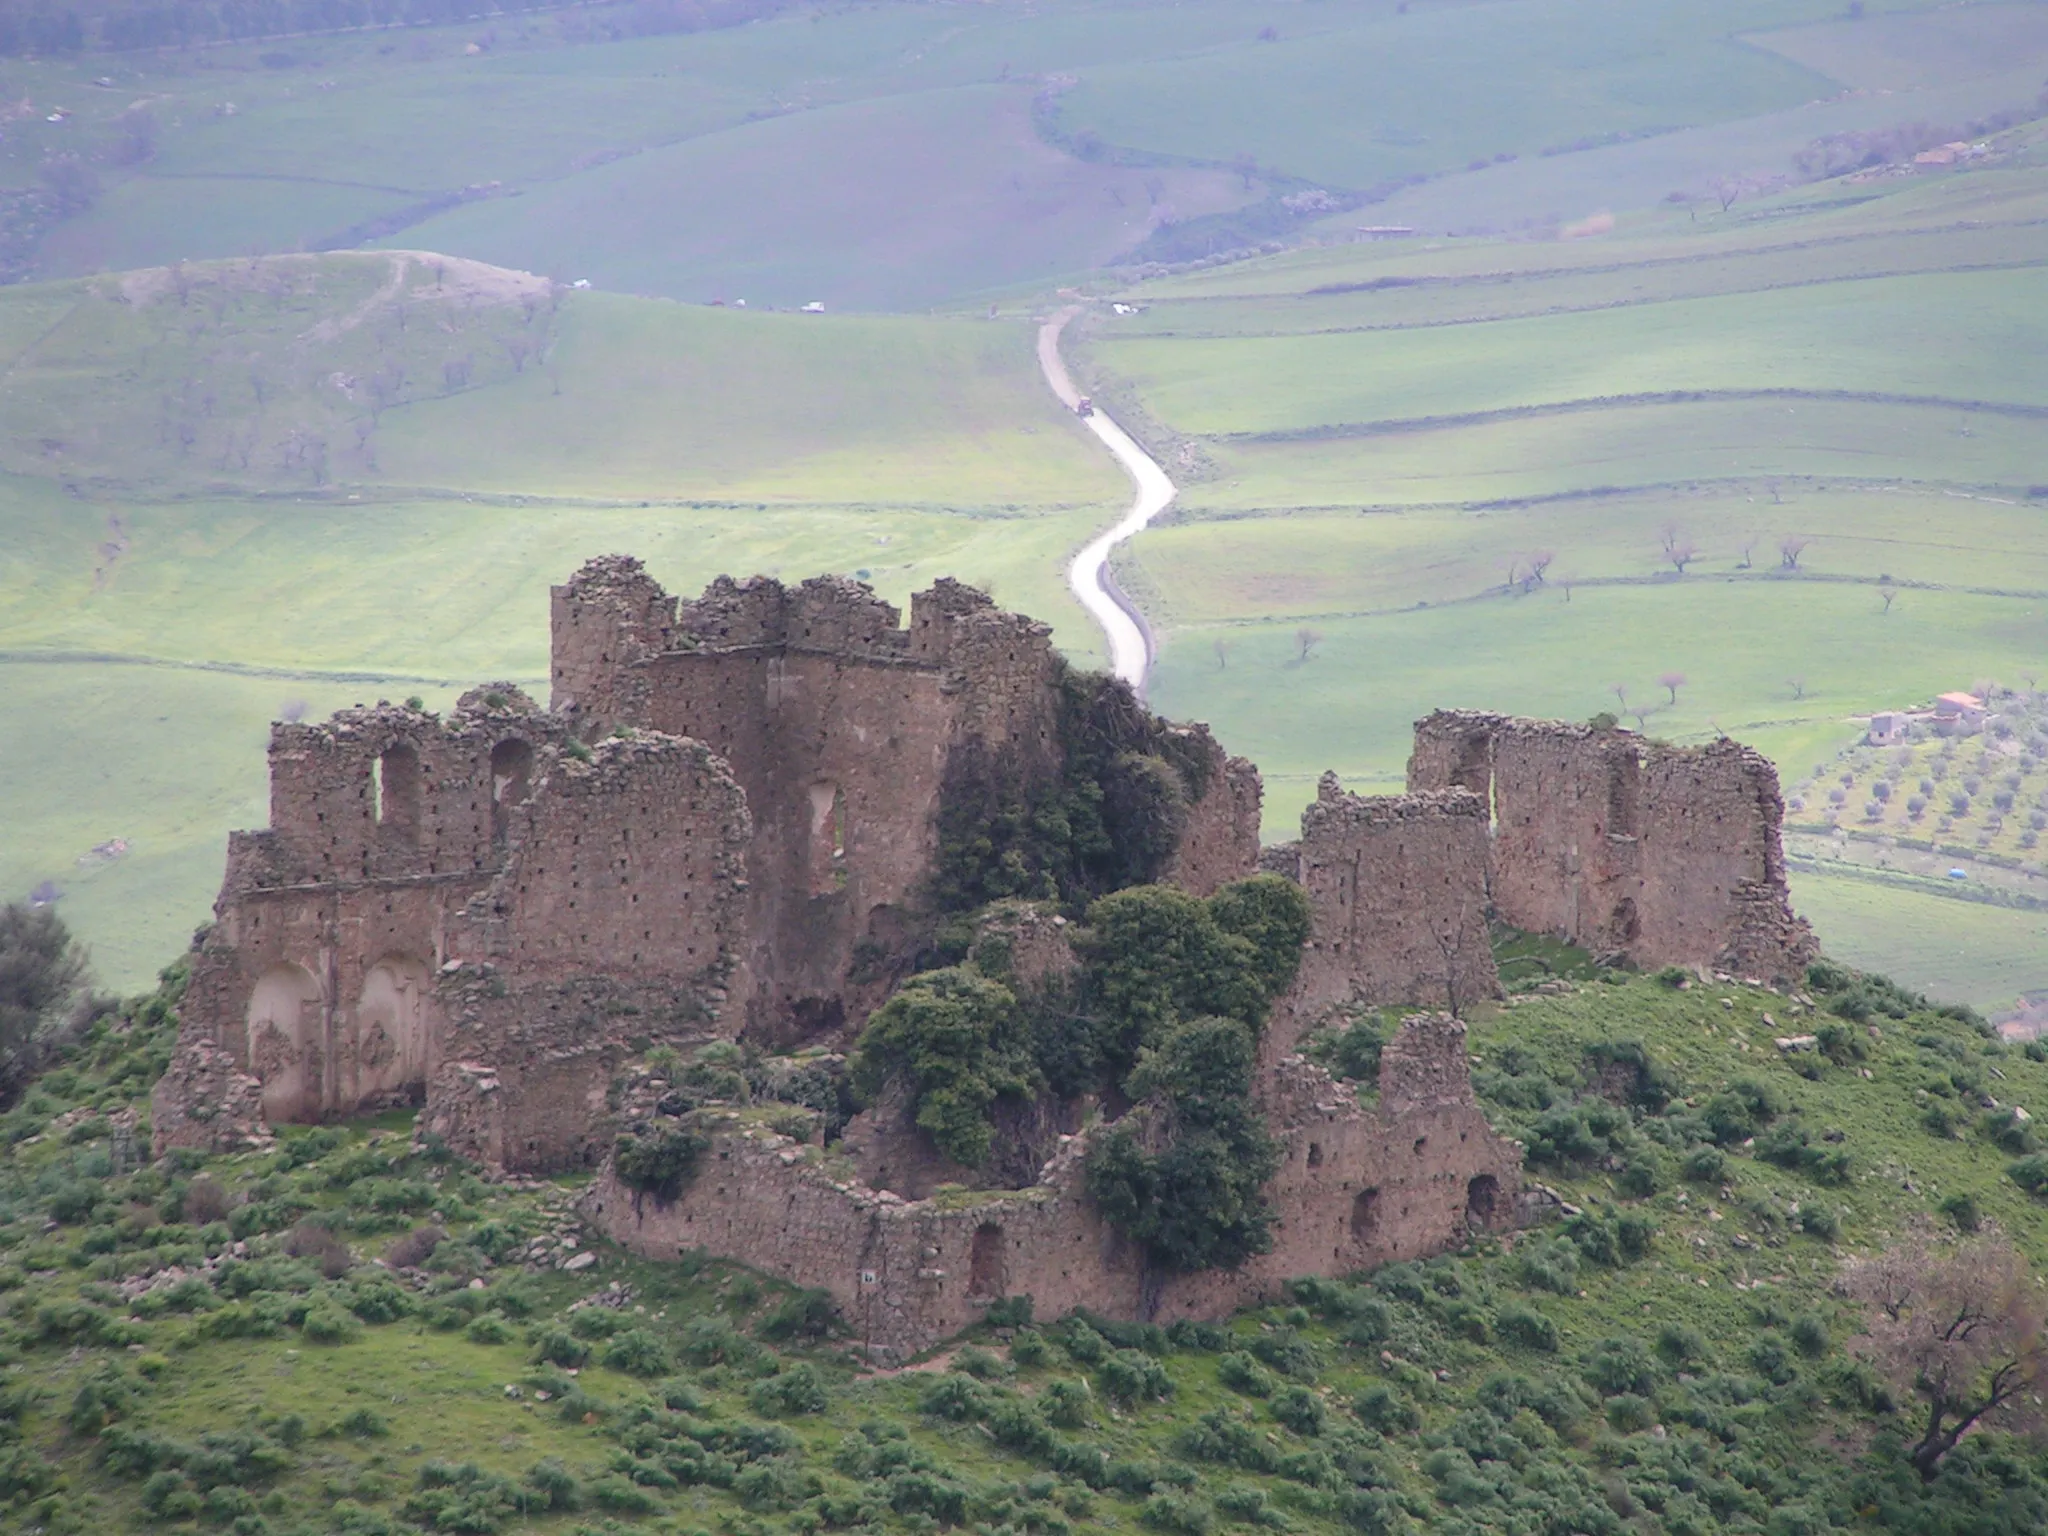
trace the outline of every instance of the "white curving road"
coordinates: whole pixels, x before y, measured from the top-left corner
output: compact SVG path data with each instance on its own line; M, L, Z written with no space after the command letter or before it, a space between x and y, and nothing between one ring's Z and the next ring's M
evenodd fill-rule
M1137 533L1171 504L1177 490L1162 468L1121 428L1098 408L1082 422L1103 442L1132 479L1136 493L1130 510L1120 521L1088 543L1073 558L1066 573L1071 592L1102 628L1108 644L1111 672L1142 692L1152 658L1149 631L1135 606L1116 587L1107 568L1112 549ZM1055 314L1042 325L1038 337L1038 358L1049 387L1070 410L1081 400L1058 351L1061 333L1081 308L1074 305Z

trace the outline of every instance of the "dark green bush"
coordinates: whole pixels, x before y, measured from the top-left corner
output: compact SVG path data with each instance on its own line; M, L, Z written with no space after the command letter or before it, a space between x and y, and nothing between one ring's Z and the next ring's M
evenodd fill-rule
M920 1402L920 1410L929 1416L961 1422L968 1422L981 1418L988 1412L989 1400L986 1390L972 1377L958 1372L949 1372L934 1379L925 1390Z
M588 1363L591 1355L591 1346L563 1327L551 1326L540 1331L535 1337L534 1360L567 1368L579 1368Z
M824 1382L809 1364L797 1364L755 1383L749 1392L749 1402L755 1411L771 1417L786 1417L824 1413L829 1404L829 1395Z
M667 1346L657 1335L644 1328L631 1328L614 1336L605 1347L601 1359L606 1367L639 1377L651 1378L663 1375L671 1368L671 1358Z
M614 1171L624 1185L662 1199L673 1199L694 1174L698 1161L710 1145L707 1137L691 1125L671 1119L661 1119L637 1126L614 1142Z
M1218 1377L1223 1385L1246 1395L1263 1398L1270 1395L1276 1384L1274 1378L1247 1352L1233 1351L1222 1355L1218 1362Z
M1655 1372L1653 1358L1638 1340L1625 1336L1610 1336L1597 1342L1588 1353L1584 1363L1585 1380L1607 1396L1629 1393L1646 1396L1654 1389Z
M1377 1385L1366 1389L1354 1399L1353 1410L1357 1417L1369 1427L1385 1434L1403 1433L1419 1428L1421 1421L1420 1413L1410 1401L1387 1385Z
M2048 1153L2030 1155L2011 1164L2007 1171L2010 1178L2029 1193L2038 1195L2048 1191Z
M1707 1184L1718 1184L1726 1180L1728 1169L1727 1156L1718 1148L1709 1146L1696 1149L1687 1156L1684 1166L1685 1177L1692 1182Z
M1545 1352L1555 1352L1558 1342L1556 1325L1544 1314L1526 1306L1510 1305L1501 1310L1495 1321L1495 1331L1504 1342L1520 1347Z
M1126 1406L1147 1399L1163 1399L1171 1395L1173 1389L1171 1380L1158 1360L1140 1351L1124 1349L1115 1352L1099 1366L1097 1381L1105 1395L1118 1404Z
M1270 1407L1274 1419L1295 1433L1308 1438L1322 1434L1327 1416L1323 1400L1309 1388L1290 1385L1273 1394Z

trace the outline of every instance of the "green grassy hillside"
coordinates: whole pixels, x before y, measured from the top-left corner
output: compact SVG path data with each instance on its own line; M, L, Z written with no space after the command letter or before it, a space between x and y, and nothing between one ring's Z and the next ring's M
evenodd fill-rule
M1427 1262L1316 1284L1217 1325L1152 1327L1031 1316L1026 1306L910 1371L869 1370L830 1309L699 1254L652 1265L597 1244L589 1267L570 1207L579 1181L486 1183L458 1162L409 1148L402 1117L285 1134L279 1151L138 1166L127 1113L167 1055L178 984L103 1021L0 1122L14 1151L0 1171L1 1498L21 1529L230 1530L242 1536L412 1536L412 1532L718 1532L1142 1531L1202 1536L1221 1530L1817 1536L1834 1531L2021 1533L2048 1514L2048 1473L2037 1449L1994 1432L1969 1437L1924 1485L1901 1458L1919 1428L1918 1405L1862 1361L1864 1314L1835 1288L1845 1262L1921 1233L1994 1232L2039 1267L2048 1257L2030 1124L1980 1106L2031 1102L2048 1089L2048 1066L1880 984L1824 972L1812 1001L1691 979L1591 979L1580 956L1516 944L1521 987L1554 968L1567 976L1471 1022L1476 1082L1488 1111L1577 1215ZM1826 1050L1780 1054L1772 1036L1818 1025ZM1336 1055L1369 1065L1372 1019Z
M1306 1L1278 15L1254 0L1055 0L1051 5L792 7L743 25L688 25L663 6L584 8L175 51L0 60L0 99L21 103L0 146L0 175L28 195L0 224L0 259L47 277L247 254L395 242L672 298L911 309L1070 276L1132 251L1184 259L1302 229L1327 205L1280 201L1319 188L1341 205L1340 231L1369 194L1391 221L1496 229L1652 202L1720 176L1778 176L1818 136L1916 122L1963 124L2033 100L2039 71L2020 64L2037 30L2028 6L1918 7L1850 23L1830 0L1752 0L1720 7L1610 0Z

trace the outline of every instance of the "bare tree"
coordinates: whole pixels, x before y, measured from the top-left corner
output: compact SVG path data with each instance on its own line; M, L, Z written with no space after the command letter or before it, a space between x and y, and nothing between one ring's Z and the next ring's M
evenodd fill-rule
M1508 565L1506 581L1503 588L1503 592L1511 592L1518 584L1521 574L1521 564L1519 559L1511 559Z
M1295 634L1298 661L1304 663L1309 660L1315 647L1321 643L1324 637L1320 631L1305 626L1298 629Z
M1866 1306L1867 1336L1860 1351L1902 1398L1917 1397L1926 1407L1909 1459L1924 1482L1932 1482L1947 1454L1977 1426L2034 1429L2040 1420L2038 1390L2048 1382L2048 1342L2043 1332L2048 1316L2041 1290L2020 1254L2003 1238L1978 1238L1941 1253L1913 1240L1844 1266L1843 1290Z
M1795 535L1787 535L1779 540L1779 549L1781 557L1781 569L1794 570L1798 569L1800 556L1810 541L1806 537Z
M1895 588L1886 587L1881 590L1882 612L1887 615L1891 610L1897 594Z
M1709 185L1709 189L1724 213L1730 209L1735 201L1748 190L1747 185L1741 178L1730 176L1721 176L1715 178Z
M1677 699L1677 690L1687 682L1686 673L1671 671L1660 675L1657 680L1659 685L1667 689L1669 696L1669 703L1675 706Z
M1627 710L1627 692L1626 685L1622 683L1610 684L1610 690L1616 697L1619 705L1624 712Z
M1659 712L1654 706L1637 705L1629 709L1628 713L1636 722L1639 734L1647 735L1648 720Z
M1737 568L1746 570L1752 568L1752 552L1760 536L1753 532L1744 535L1741 540L1739 546L1741 557Z
M1796 676L1787 679L1788 686L1792 688L1795 700L1803 700L1806 681L1803 676Z
M1468 972L1465 953L1468 946L1469 907L1461 905L1455 916L1432 928L1432 935L1443 961L1442 977L1446 992L1447 1009L1454 1019L1462 1017L1462 1006L1466 996L1464 983Z
M1666 524L1661 533L1662 547L1665 559L1672 564L1677 574L1683 575L1688 564L1697 557L1697 547L1676 524Z
M1216 637L1211 644L1216 661L1218 671L1227 670L1227 661L1229 652L1231 648L1231 642L1223 637Z
M1535 552L1528 557L1527 565L1528 571L1527 580L1530 585L1544 585L1548 567L1554 562L1555 554L1552 550L1544 549Z

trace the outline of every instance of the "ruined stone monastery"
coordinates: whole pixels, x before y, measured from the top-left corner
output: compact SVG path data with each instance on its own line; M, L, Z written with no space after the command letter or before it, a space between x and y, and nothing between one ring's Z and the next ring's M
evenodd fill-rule
M926 901L947 806L994 771L1022 785L1060 772L1059 662L1048 629L948 580L913 598L909 624L864 586L843 579L718 581L692 602L669 597L631 558L594 559L553 593L552 699L544 710L509 684L471 690L448 717L385 704L272 728L270 827L230 837L225 880L183 1004L180 1048L154 1099L155 1148L249 1146L275 1125L419 1103L421 1132L492 1168L534 1172L604 1163L625 1115L656 1112L647 1049L737 1039L778 1054L844 1046L903 977L930 927ZM1760 980L1796 976L1814 945L1786 902L1775 770L1733 741L1684 750L1598 727L1442 712L1419 723L1405 796L1360 798L1327 777L1296 842L1260 851L1260 778L1198 727L1174 728L1176 749L1203 765L1162 877L1201 895L1262 868L1298 880L1311 902L1313 936L1264 1037L1260 1101L1286 1158L1268 1193L1278 1215L1273 1250L1236 1270L1160 1276L1092 1209L1081 1176L1090 1127L1047 1122L1018 1132L1023 1164L968 1189L889 1103L864 1111L828 1149L736 1112L673 1200L626 1188L605 1165L585 1209L615 1239L653 1257L704 1249L829 1292L871 1350L898 1357L958 1331L1003 1294L1031 1294L1043 1316L1080 1306L1127 1316L1220 1315L1298 1274L1345 1272L1457 1246L1467 1231L1520 1219L1519 1150L1492 1133L1472 1096L1458 1010L1499 991L1486 926L1493 917L1637 966L1708 965ZM1420 1008L1385 1050L1376 1107L1292 1053L1299 1037L1341 1008ZM1072 967L1062 917L1019 903L1005 916L1019 973Z

